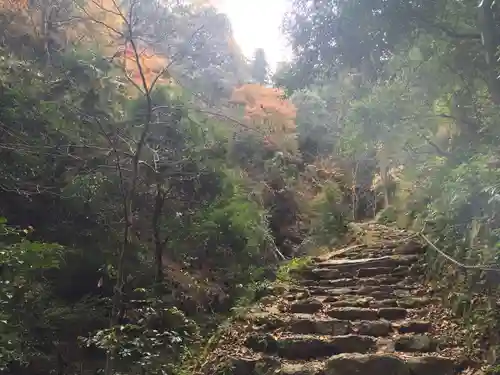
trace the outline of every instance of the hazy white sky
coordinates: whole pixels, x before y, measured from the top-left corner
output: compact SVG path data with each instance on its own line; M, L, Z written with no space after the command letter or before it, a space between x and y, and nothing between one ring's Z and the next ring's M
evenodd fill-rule
M288 6L290 0L217 0L217 7L223 12L227 14L231 21L235 38L246 56L251 57L256 48L264 48L270 68L274 70L277 63L290 58L290 52L285 39L280 30L281 23Z

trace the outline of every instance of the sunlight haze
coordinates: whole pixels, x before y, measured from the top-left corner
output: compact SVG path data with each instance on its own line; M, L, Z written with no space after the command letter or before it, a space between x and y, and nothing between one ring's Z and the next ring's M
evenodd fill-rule
M290 51L285 38L282 34L280 28L283 18L288 6L288 0L220 0L215 3L219 10L227 14L232 24L234 35L244 54L249 58L253 55L255 48L264 48L271 70L274 70L278 62L289 59L290 55Z

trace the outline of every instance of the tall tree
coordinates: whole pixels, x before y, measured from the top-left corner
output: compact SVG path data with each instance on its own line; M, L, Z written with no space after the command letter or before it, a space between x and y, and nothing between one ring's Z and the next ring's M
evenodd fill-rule
M158 54L174 57L169 70L176 80L185 88L193 92L207 104L214 106L229 99L234 88L249 80L250 76L248 67L243 55L234 40L231 25L227 16L218 12L214 7L208 4L201 6L183 3L182 2L169 4L160 3L155 6L143 1L139 5L136 10L142 20L149 20L140 24L141 32Z
M295 55L295 67L310 79L303 79L303 85L323 73L335 74L342 68L356 68L368 79L375 80L384 76L384 66L391 60L390 56L426 35L430 44L427 48L438 48L437 40L440 44L441 56L447 56L455 72L464 72L472 68L477 78L486 81L491 99L496 103L500 104L500 82L497 77L499 66L498 61L492 58L499 47L498 36L500 32L500 6L492 0L482 1L478 7L478 0L452 1L425 1L379 0L375 1L357 0L311 2L306 0L294 0L293 10L286 19L285 27L290 38ZM422 56L429 58L429 54Z
M269 66L266 57L264 49L260 48L255 50L254 55L252 62L251 68L251 72L254 82L261 84L267 84L269 80Z

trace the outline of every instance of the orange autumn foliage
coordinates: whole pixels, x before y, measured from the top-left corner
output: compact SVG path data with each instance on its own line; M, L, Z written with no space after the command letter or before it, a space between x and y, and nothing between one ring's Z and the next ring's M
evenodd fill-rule
M138 55L137 57L133 49L130 45L128 45L120 54L124 70L126 71L128 77L137 85L143 89L143 81L141 75L140 67L144 76L148 89L150 89L153 84L171 84L172 80L168 76L168 72L164 70L168 65L168 60L165 58L149 51L149 48L137 49Z
M295 133L296 131L295 123L296 113L296 107L289 101L283 98L283 91L275 88L263 86L259 84L246 84L234 90L230 102L243 107L244 113L244 117L258 132L262 134L267 141L276 145L280 148L290 150L296 150L296 145Z
M0 0L0 9L11 10L18 10L27 9L28 5L28 0Z

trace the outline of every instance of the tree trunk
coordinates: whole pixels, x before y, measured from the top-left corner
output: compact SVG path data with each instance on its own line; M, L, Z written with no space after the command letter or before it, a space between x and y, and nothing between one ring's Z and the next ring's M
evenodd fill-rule
M164 241L162 241L161 236L161 215L162 215L165 198L163 187L157 175L156 189L155 204L153 216L152 221L153 233L155 248L155 282L159 285L163 280L163 261L162 263Z
M491 98L495 104L500 105L500 81L498 78L498 73L497 53L500 45L498 42L500 27L498 27L495 18L495 13L499 7L495 4L495 0L482 0L478 12L478 21L481 34L482 42L484 49L487 66L486 79Z

